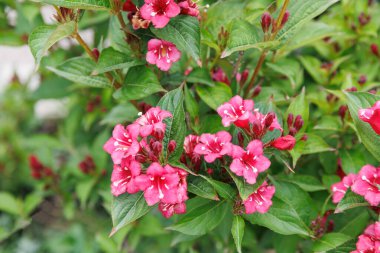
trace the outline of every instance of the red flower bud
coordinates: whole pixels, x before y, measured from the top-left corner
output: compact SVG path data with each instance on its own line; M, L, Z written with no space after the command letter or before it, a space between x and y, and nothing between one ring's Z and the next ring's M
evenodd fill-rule
M92 51L97 61L99 58L100 53L99 50L97 48L94 48Z
M287 10L285 13L281 22L281 27L283 27L286 23L288 20L290 16L290 12Z
M361 75L358 80L358 82L360 85L364 85L367 81L367 77L365 75Z
M271 13L266 12L262 15L261 19L261 23L262 29L264 33L267 33L272 22L272 18L270 14Z
M285 136L278 138L272 142L271 146L277 149L282 150L291 150L294 148L296 141L296 140L293 136L289 135L288 135L286 136Z
M358 19L361 26L364 26L370 22L371 18L372 17L362 12L359 16Z
M294 119L294 115L291 113L289 113L287 120L287 124L289 129L293 124Z
M298 132L302 127L304 123L304 122L301 115L297 115L295 119L294 126L294 127L297 131Z
M244 136L240 131L237 136L239 145L243 147L244 145Z
M338 111L338 113L342 120L345 118L346 113L348 109L349 108L345 105L344 105L340 106L340 107Z
M213 169L209 168L208 167L207 172L209 175L213 174Z
M375 44L371 44L370 49L371 47L371 51L375 56L380 57L378 46Z
M259 85L255 87L253 93L252 97L256 97L261 93L262 87Z
M273 121L275 118L275 113L273 112L269 112L265 117L265 118L264 122L265 128L271 127L270 126L273 122Z
M168 148L169 153L173 152L175 150L176 146L176 142L173 140L172 139L169 143Z
M132 1L133 0L126 0L124 4L123 3L123 7L122 10L128 12L136 12L137 10L137 9L135 5Z
M301 138L302 141L307 141L308 139L308 135L306 134L304 134Z
M294 127L291 127L289 130L289 135L294 136L296 135L297 131Z

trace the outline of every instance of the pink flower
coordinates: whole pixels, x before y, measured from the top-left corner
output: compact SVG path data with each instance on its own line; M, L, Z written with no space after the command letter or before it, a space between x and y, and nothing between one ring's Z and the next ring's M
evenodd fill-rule
M222 68L218 68L212 72L212 79L215 81L221 82L226 84L229 85L230 85L230 82L226 74L223 70Z
M200 143L195 147L194 152L200 155L204 155L204 159L209 163L215 162L214 161L218 158L222 157L222 156L230 153L231 151L232 144L230 142L232 138L230 134L225 131L221 131L215 134L202 134L200 138Z
M222 122L225 127L226 127L230 126L233 122L236 126L240 127L245 128L249 125L249 119L252 113L251 112L254 106L254 102L251 100L244 100L239 96L234 96L230 101L225 103L218 108L217 110L218 114L222 117Z
M169 111L162 110L158 107L152 107L143 115L136 120L135 123L139 125L139 130L140 134L142 137L146 137L152 134L153 133L158 133L159 136L163 136L163 135L165 131L166 125L163 121L165 118L172 117L172 115Z
M199 17L199 12L197 4L195 3L191 0L187 0L183 1L178 3L178 4L181 9L181 14L188 15L196 17Z
M294 148L296 141L296 140L293 136L289 135L287 135L282 137L281 137L274 140L271 144L271 146L277 149L282 150L291 150Z
M353 251L350 253L376 253L380 251L380 222L376 222L375 224L372 224L367 227L363 234L359 236L358 241L356 244L357 249L355 250L357 251Z
M170 204L174 204L178 202L178 197L177 193L178 189L178 185L180 180L177 170L168 165L164 167L157 163L152 163L147 170L146 175L141 175L136 178L136 183L140 189L144 191L144 196L148 205L151 206L161 201Z
M194 155L198 155L195 153L194 154L194 150L196 146L199 142L199 136L193 135L189 135L185 137L184 144L184 149L185 153L191 157Z
M356 178L356 175L351 173L344 177L343 178L341 182L336 183L331 186L331 190L333 194L332 199L333 199L333 203L339 203L343 198L348 188L351 187L354 182Z
M181 57L181 53L173 43L167 41L156 39L151 39L148 43L148 51L146 57L147 62L151 64L155 64L160 70L164 71L168 71L171 67L173 63L178 61Z
M370 205L375 206L379 205L380 201L380 188L379 190L380 182L380 168L376 168L370 165L365 165L360 171L355 181L351 187L352 191L362 196L368 201Z
M177 169L177 172L180 178L179 185L178 183L177 198L177 203L181 203L185 202L188 198L187 191L187 177L188 173L185 171L181 169Z
M243 203L245 207L246 213L246 214L250 214L256 212L262 213L266 213L268 211L272 204L271 200L275 192L275 187L273 186L269 186L265 181L260 187L247 198Z
M169 218L174 214L181 214L186 213L186 205L185 203L169 204L161 202L160 201L159 208L159 209L162 214L165 218Z
M180 7L172 0L145 0L145 4L140 9L142 17L147 20L151 20L155 28L161 28L165 27L168 23L170 19L176 16L180 13Z
M136 176L140 175L141 169L141 165L137 162L133 160L129 159L123 159L120 164L114 165L114 167L111 178L111 191L114 196L118 196L127 192L127 193L132 194L138 192L139 188L135 182Z
M263 149L262 142L258 140L254 140L249 143L247 147L247 151L244 151L240 146L234 146L232 150L232 154L233 160L230 166L231 171L235 173L236 175L244 177L246 181L250 184L255 184L257 177L260 172L266 171L269 167L271 163L268 158L263 155Z
M139 144L137 141L139 130L135 125L129 125L126 129L120 124L115 126L113 132L112 137L107 141L103 147L105 151L111 154L112 159L115 164L120 164L122 159L130 156L134 156L139 150Z
M359 112L359 118L363 121L369 123L374 131L378 134L380 135L380 101L377 101L373 106L372 108L364 109L360 109Z

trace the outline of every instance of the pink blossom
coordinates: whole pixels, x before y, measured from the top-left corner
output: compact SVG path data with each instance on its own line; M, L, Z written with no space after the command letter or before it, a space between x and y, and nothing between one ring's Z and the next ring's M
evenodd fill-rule
M199 17L199 12L197 4L195 3L191 0L186 0L178 3L178 4L181 9L181 14L188 15L196 17Z
M180 7L172 0L145 0L145 4L140 9L142 17L147 20L151 20L155 28L162 28L166 26L170 20L170 18L172 18L176 16L180 13Z
M159 208L159 209L162 214L165 218L169 218L174 214L181 214L186 213L186 204L184 203L169 204L161 202L160 201Z
M232 154L233 160L230 166L231 171L235 173L236 175L244 177L246 181L250 184L255 184L257 177L259 173L267 170L271 164L268 158L264 157L263 150L262 142L258 140L254 140L249 143L247 147L247 151L244 151L240 146L234 146L232 150Z
M377 101L373 106L372 108L364 109L360 109L359 112L359 118L363 121L369 123L372 128L376 133L380 135L380 101Z
M380 168L376 168L370 165L365 165L360 171L355 181L351 187L352 191L362 196L368 201L370 205L375 206L379 205L380 201L380 192L379 188L380 184Z
M212 79L215 81L224 83L228 85L230 85L230 82L226 74L223 70L222 68L218 68L212 72Z
M200 143L195 147L194 152L200 155L204 155L204 159L209 163L215 162L214 161L218 158L222 157L222 156L230 153L232 145L230 142L232 138L230 134L225 131L221 131L215 134L202 134L200 138Z
M181 53L173 43L167 41L156 39L151 39L148 43L148 51L146 55L146 58L147 62L151 64L155 64L160 70L164 71L168 71L171 67L173 63L178 61L181 57Z
M282 150L292 150L294 147L296 143L296 139L294 137L290 135L285 135L287 136L283 136L276 139L271 143L271 146L277 149Z
M181 203L185 202L188 198L187 191L187 178L188 174L186 171L177 168L177 172L180 178L179 185L178 183L177 198L177 203Z
M159 133L159 135L163 135L164 131L165 133L166 124L162 122L165 118L172 117L172 115L169 111L162 110L158 107L152 107L143 115L136 120L135 123L139 125L140 129L139 128L141 137L146 137L152 134L153 133Z
M147 170L146 175L141 175L136 178L136 183L140 189L144 191L144 196L148 205L151 206L161 201L165 203L172 204L177 203L178 199L177 190L178 192L178 186L180 179L177 170L168 165L164 167L157 163L152 163Z
M269 186L265 181L260 187L247 198L243 203L245 207L246 214L250 214L256 212L262 213L266 213L268 211L272 204L271 200L275 192L275 187L273 186Z
M120 124L115 126L113 132L112 137L107 141L103 147L105 151L111 154L112 159L115 164L120 164L122 159L130 156L134 156L139 150L139 142L138 144L137 139L139 132L139 128L134 125L130 125L125 128Z
M138 192L139 188L135 182L136 176L140 175L141 169L141 165L137 162L133 160L129 159L123 159L120 164L113 165L114 167L111 178L111 190L113 195L116 196L126 193L126 192L132 194Z
M351 187L354 182L356 178L356 175L351 173L344 177L343 178L341 182L336 183L331 186L331 190L333 194L332 199L333 199L333 203L339 203L343 198L348 188Z
M380 222L376 222L376 223L369 225L366 229L363 234L359 236L358 241L356 244L357 249L356 250L351 252L352 253L375 253L380 252Z
M225 127L226 127L230 126L233 122L236 126L240 127L245 128L249 125L249 119L251 116L252 110L254 106L254 102L251 100L244 100L239 96L234 96L234 97L230 99L230 101L225 103L218 108L217 110L218 114L222 117L222 122Z

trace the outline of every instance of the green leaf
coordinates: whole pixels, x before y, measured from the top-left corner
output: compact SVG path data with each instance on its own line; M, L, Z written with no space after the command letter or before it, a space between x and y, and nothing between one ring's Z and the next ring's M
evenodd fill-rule
M361 196L354 193L350 190L348 190L345 195L343 199L339 202L335 210L335 213L340 213L353 208L364 206L369 206L369 203Z
M216 201L208 201L208 202L191 210L181 217L179 221L174 225L167 229L172 230L178 231L185 234L192 235L202 235L214 229L224 218L228 210L227 205L224 201L214 202Z
M168 24L163 28L159 29L151 28L151 30L158 38L174 43L183 54L188 53L193 57L195 61L199 60L200 50L200 32L199 21L195 17L183 15L179 15L178 17L172 18Z
M93 188L97 182L97 178L93 177L92 178L79 182L76 185L76 192L80 202L81 208L84 209L86 205L86 203L90 195Z
M135 221L150 211L149 210L153 207L148 206L143 195L143 191L135 194L124 194L114 198L112 205L112 215L113 227L110 236L114 235L116 232L125 226Z
M29 37L29 45L32 53L38 65L39 65L42 58L53 45L59 41L73 34L75 30L75 21L71 21L66 23L57 25L47 25L39 26L32 31Z
M262 173L259 175L255 184L251 184L247 183L245 179L243 177L235 175L233 172L228 169L227 170L229 174L232 178L236 185L239 192L239 194L242 200L245 201L253 192L257 190L265 180L266 179L266 175L263 173Z
M187 76L186 81L190 83L195 83L204 84L210 86L214 86L214 82L211 77L210 72L205 68L195 68L195 69L191 71L189 75Z
M190 115L193 119L194 118L198 117L199 111L199 107L198 103L188 88L186 84L185 83L184 88L185 102L186 110Z
M21 213L21 209L22 203L9 193L7 192L0 192L0 210L11 214L18 215Z
M229 37L225 51L222 54L222 58L226 57L237 51L243 51L254 48L259 49L263 49L270 48L279 44L277 41L273 41L265 42L263 40L263 32L258 27L253 25L246 21L241 19L236 19L230 22L232 23Z
M109 80L103 76L91 76L92 71L95 67L95 63L91 59L82 57L77 57L68 60L63 63L56 68L50 67L46 67L51 71L58 75L75 83L85 86L100 88L112 87Z
M203 175L200 175L200 176L208 181L214 188L221 197L225 199L232 200L234 199L236 195L236 191L228 184L212 179Z
M242 253L242 244L244 233L245 223L244 219L240 216L234 216L232 225L231 229L231 233L234 239L236 247L238 253Z
M312 56L304 55L306 56L299 56L299 59L304 67L308 73L314 80L316 82L323 85L328 83L328 73L320 67L322 63L319 59Z
M340 0L305 0L301 1L291 1L291 4L287 10L291 13L289 19L282 29L279 32L276 37L276 40L281 41L282 44L286 43L290 39L299 31L302 26L328 9L330 6L339 1Z
M219 200L219 199L213 186L206 180L201 177L196 177L194 178L188 182L188 191L203 198L214 200Z
M380 161L380 148L379 150L380 142L380 135L376 134L370 125L359 118L358 113L359 109L368 108L374 106L375 102L380 100L380 96L377 96L369 93L357 92L345 92L348 99L348 105L350 113L356 127L356 131L362 142L367 149L376 159Z
M285 175L281 177L281 180L293 183L297 185L305 191L310 192L325 190L326 190L326 187L322 185L322 184L318 179L313 176L307 175L294 174L290 175Z
M271 62L266 63L267 66L274 71L280 74L285 76L289 79L291 87L294 90L298 89L302 84L303 80L303 71L301 66L296 60L290 59L284 59L280 60L275 63L269 63Z
M287 119L288 115L291 113L296 117L297 115L301 115L304 122L304 124L300 131L304 130L306 127L308 123L309 117L309 104L306 99L305 94L305 89L303 88L301 92L291 103L287 111L285 119Z
M158 78L152 70L145 66L137 66L130 68L127 74L122 88L121 89L121 96L126 100L132 100L141 99L153 94L159 92L165 91L159 82Z
M166 129L163 141L163 145L162 154L165 161L174 162L178 162L183 150L183 143L185 138L186 132L185 114L183 105L184 99L183 88L182 86L178 88L169 92L163 97L161 99L157 105L163 110L166 110L172 113L172 117L164 120L164 123L166 123ZM171 140L174 140L176 143L176 148L169 156L168 151L168 145Z
M108 0L32 0L32 1L44 3L53 5L63 7L74 9L80 9L99 10L106 10L111 8L110 1Z
M112 108L112 110L104 117L100 123L102 124L106 124L111 125L113 126L117 124L121 124L124 122L130 122L134 121L137 117L139 112L138 111L131 103L124 103L116 106Z
M352 239L352 237L345 234L339 233L328 233L318 240L314 242L313 247L313 252L325 252L329 250L332 250Z
M215 110L223 103L228 101L232 96L232 92L230 87L229 86L225 84L220 82L216 82L214 87L197 85L196 90L201 99L209 106Z
M118 51L110 47L110 48L103 49L101 53L95 69L94 74L104 73L107 72L119 69L126 69L130 68L134 66L141 65L143 64L143 62L132 57L124 53Z

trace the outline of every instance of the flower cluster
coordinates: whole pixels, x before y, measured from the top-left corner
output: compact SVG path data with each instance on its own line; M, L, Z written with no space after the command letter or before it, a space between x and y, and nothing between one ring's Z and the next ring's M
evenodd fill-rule
M378 206L380 203L380 188L379 190L380 182L380 167L376 168L370 165L365 165L361 169L357 175L353 174L350 174L344 177L341 182L332 185L331 189L333 193L333 202L336 203L340 202L344 196L346 192L350 187L353 192L364 197L367 202L372 206Z
M51 168L48 167L42 164L38 157L34 155L30 155L29 158L29 165L31 172L32 177L37 180L39 180L45 178L51 178L55 176L55 175Z
M380 222L376 222L376 223L369 225L365 230L363 234L359 236L358 241L356 244L356 250L351 252L352 253L364 253L379 252L380 246Z
M292 149L295 143L295 138L290 135L280 137L263 144L262 139L268 131L272 131L277 130L283 133L283 130L277 119L276 113L270 112L263 115L258 109L254 109L254 102L251 100L244 100L239 96L235 96L229 101L220 106L217 110L222 119L222 123L226 128L233 124L241 130L237 135L238 145L232 142L233 138L229 132L225 131L220 131L214 134L205 133L199 136L194 135L190 135L185 138L184 147L184 154L181 159L184 164L195 171L199 171L202 163L202 157L205 162L210 164L218 161L222 168L244 179L247 183L252 185L257 183L257 179L260 173L265 172L270 166L271 162L264 154L264 147L271 146L283 150L288 150ZM255 212L263 213L268 211L272 204L271 199L275 192L275 187L269 185L264 181L248 198L243 200L244 207L247 214ZM209 167L207 173L211 170Z
M181 1L177 3L173 0L145 0L145 3L139 8L136 7L131 0L127 0L123 6L123 10L129 12L128 16L134 30L141 29L147 29L152 22L154 27L158 29L163 28L169 23L170 19L182 14L197 17L199 20L199 12L197 4L190 0ZM151 39L148 44L146 59L148 63L156 65L161 71L167 71L171 68L172 64L180 59L181 53L173 43L168 41L157 39Z
M151 107L145 114L140 116L136 121L126 127L119 125L115 126L112 136L104 145L104 150L110 154L113 160L114 166L111 178L111 190L113 195L116 196L126 193L133 194L143 190L147 204L151 206L159 203L159 209L165 217L169 217L176 213L184 213L186 210L185 202L187 199L187 173L181 169L173 167L169 165L162 165L162 160L163 140L166 129L166 125L163 120L172 116L170 112L162 110L158 107ZM173 152L176 146L175 141L170 141L168 147L168 153Z
M380 135L380 101L377 101L373 106L373 107L365 109L360 109L359 112L359 118L363 121L369 123L372 128L376 133Z

